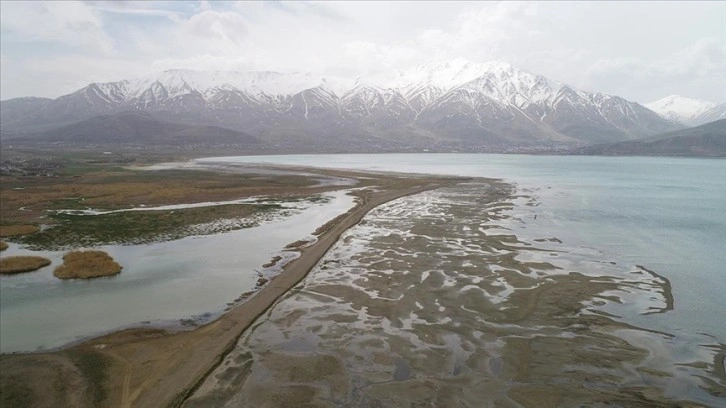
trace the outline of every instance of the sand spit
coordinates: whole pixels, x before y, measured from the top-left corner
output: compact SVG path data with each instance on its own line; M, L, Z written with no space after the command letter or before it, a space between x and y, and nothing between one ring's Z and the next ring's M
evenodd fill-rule
M57 267L54 271L54 276L60 279L90 279L115 275L121 272L122 267L109 255L106 252L97 250L89 250L87 251L72 251L63 256L63 264Z
M10 257L0 258L0 274L12 274L30 272L37 270L45 266L50 265L51 261L47 258L36 256L8 256Z
M215 321L192 331L171 334L160 329L138 329L126 330L92 340L78 346L52 353L1 356L0 384L2 388L3 406L25 399L37 407L69 405L80 407L89 406L126 407L167 406L179 406L233 348L242 333L279 298L302 279L347 229L359 222L366 213L377 206L397 198L455 183L461 180L449 178L427 178L379 176L375 178L377 190L365 189L357 192L360 198L359 204L320 234L313 244L300 249L300 256L286 265L281 273L242 304L234 308ZM102 361L103 372L89 372L87 366L79 365L76 361ZM64 386L49 387L47 380L49 375L64 375ZM354 172L330 172L348 177L355 176Z

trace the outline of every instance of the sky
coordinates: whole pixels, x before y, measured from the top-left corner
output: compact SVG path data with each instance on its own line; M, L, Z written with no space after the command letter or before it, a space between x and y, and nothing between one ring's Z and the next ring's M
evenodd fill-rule
M269 70L283 72L304 72L353 78L430 63L459 59L481 62L499 60L584 90L614 94L643 104L673 94L720 103L726 102L726 2L422 2L384 1L342 2L236 2L176 1L113 2L109 1L41 2L1 1L0 6L0 100L24 96L56 97L73 92L92 82L107 82L147 75L173 68L204 70Z

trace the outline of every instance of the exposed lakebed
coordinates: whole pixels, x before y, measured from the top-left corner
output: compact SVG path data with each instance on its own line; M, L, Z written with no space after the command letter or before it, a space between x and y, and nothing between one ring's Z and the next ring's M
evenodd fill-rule
M663 158L611 158L454 154L416 154L408 155L348 155L216 158L212 160L242 163L272 163L301 166L325 163L325 167L502 178L511 184L498 194L486 186L453 187L397 200L370 213L359 226L352 228L299 286L282 299L241 338L237 347L187 402L187 406L255 406L263 401L278 407L290 404L324 406L551 406L609 405L632 406L721 406L726 396L724 302L723 252L726 202L724 178L714 176L724 172L725 161Z
M669 280L641 266L617 262L585 249L570 246L556 237L514 234L538 203L532 196L518 195L512 185L494 182L462 184L400 199L377 208L346 233L303 282L285 296L242 337L237 346L186 403L185 407L256 406L416 406L566 406L597 402L629 405L647 401L661 406L684 399L715 406L723 389L719 379L717 357L723 352L717 343L687 349L673 335L634 327L620 316L669 312L674 305Z

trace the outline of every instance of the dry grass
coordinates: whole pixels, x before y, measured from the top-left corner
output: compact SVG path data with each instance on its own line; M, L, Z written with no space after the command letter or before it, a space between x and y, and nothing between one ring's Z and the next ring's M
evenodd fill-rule
M5 225L0 227L0 237L8 237L31 234L36 232L40 229L34 225Z
M0 251L4 250L8 248L8 244L4 241L1 241L0 239Z
M11 256L0 259L0 274L13 274L34 271L50 264L50 260L46 258L35 256Z
M71 279L75 278L86 279L115 275L121 271L122 267L116 262L104 251L93 250L91 251L72 251L63 256L63 264L57 267L54 271L54 275L61 279Z
M231 174L219 174L203 171L142 171L118 170L113 172L97 172L74 176L65 176L42 178L24 178L4 176L0 177L2 183L0 209L0 221L6 224L37 222L47 210L58 209L83 209L88 207L107 209L127 208L136 205L157 205L186 203L202 201L217 201L257 195L282 193L289 190L309 187L314 181L309 177L290 175L262 177L249 177Z

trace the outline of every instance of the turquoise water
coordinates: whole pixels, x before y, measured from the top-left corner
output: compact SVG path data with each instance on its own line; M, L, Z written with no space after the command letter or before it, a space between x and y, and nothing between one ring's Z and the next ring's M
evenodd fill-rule
M516 184L520 193L535 196L537 206L521 206L517 235L522 237L555 236L574 251L581 251L597 261L643 266L667 278L673 287L674 309L660 314L633 313L627 317L628 322L641 327L673 334L680 348L711 341L726 343L726 325L723 318L726 303L726 160L716 159L503 155L459 154L392 154L388 155L329 155L255 156L201 159L205 161L282 164L382 171L407 172L498 178Z

